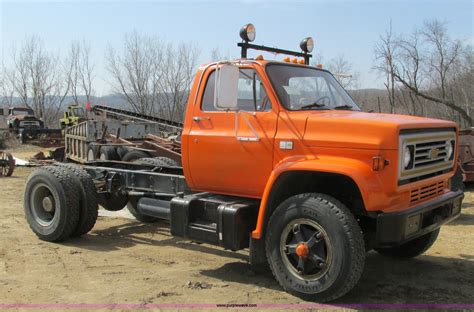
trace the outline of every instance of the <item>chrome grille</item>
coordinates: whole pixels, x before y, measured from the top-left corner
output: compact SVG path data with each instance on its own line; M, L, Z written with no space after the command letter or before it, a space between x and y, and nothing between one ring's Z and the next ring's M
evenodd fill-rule
M406 180L431 175L442 172L453 167L454 163L454 157L449 157L447 149L449 145L456 147L456 133L453 131L441 131L437 132L404 134L400 135L400 153L399 176L399 180ZM403 155L405 147L411 148L413 152L413 160L411 164L408 168L405 168L403 162Z
M430 166L434 164L441 163L446 161L447 153L446 149L447 149L447 141L435 141L431 142L415 144L414 153L414 168L418 168L423 167Z

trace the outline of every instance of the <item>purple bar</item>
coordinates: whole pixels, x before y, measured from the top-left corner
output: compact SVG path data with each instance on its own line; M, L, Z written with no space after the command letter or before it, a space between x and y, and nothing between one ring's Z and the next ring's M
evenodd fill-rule
M231 308L254 308L267 309L284 308L307 309L311 308L318 309L350 308L377 309L474 309L474 304L425 304L421 303L409 304L379 304L375 303L365 304L320 304L316 303L296 304L184 304L164 303L152 304L154 303L134 304L112 304L100 303L96 304L90 303L62 304L32 303L28 304L20 303L12 303L10 304L0 304L0 309L10 309L14 308L33 309L105 309L146 309L169 308L184 308L193 309L230 307Z

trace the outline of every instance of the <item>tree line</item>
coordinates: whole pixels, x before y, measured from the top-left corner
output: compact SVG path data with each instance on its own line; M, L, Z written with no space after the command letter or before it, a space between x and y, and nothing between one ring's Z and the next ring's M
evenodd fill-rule
M396 34L391 26L381 35L374 48L374 65L371 70L375 71L383 81L384 91L371 89L359 90L359 73L353 71L353 64L341 55L330 59L326 66L361 105L364 110L416 115L454 120L464 127L473 126L473 47L459 39L449 37L446 24L437 20L426 21L410 34ZM178 121L182 121L185 105L197 65L200 49L194 44L174 45L155 36L141 34L135 31L124 36L121 47L117 49L109 46L104 56L103 66L108 74L107 82L111 85L113 92L125 99L130 109L141 113L155 115ZM97 67L92 58L93 47L86 41L72 41L64 55L45 50L43 41L37 35L28 39L17 49L13 49L7 64L3 63L0 72L0 104L10 105L19 99L21 104L33 108L38 116L51 126L55 126L59 115L71 101L79 105L82 97L88 102L93 102L95 90L94 85L97 78ZM212 61L224 57L215 48L212 52Z
M390 113L407 113L413 115L435 117L457 121L462 127L473 127L474 92L473 51L471 46L458 39L452 39L448 34L446 23L437 20L425 21L422 26L409 34L397 34L393 32L392 24L380 37L374 51L376 64L374 68L381 76L384 81L386 96Z

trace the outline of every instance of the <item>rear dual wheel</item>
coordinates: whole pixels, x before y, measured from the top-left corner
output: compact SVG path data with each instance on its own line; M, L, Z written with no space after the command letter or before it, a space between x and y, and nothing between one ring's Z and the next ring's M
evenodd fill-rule
M307 300L325 302L341 297L355 286L363 271L365 260L365 248L362 232L356 220L349 210L341 203L330 196L314 193L307 193L291 197L278 206L272 215L268 224L265 242L267 259L274 276L280 284L287 292Z
M120 158L118 154L117 155L117 150L112 146L105 146L97 145L92 143L88 145L87 156L87 160L89 161L100 160L120 160Z
M93 182L81 168L73 169L63 166L47 166L35 170L28 178L26 185L24 197L24 209L26 218L32 231L41 239L46 241L55 242L63 240L71 236L80 236L90 231L94 225L97 218L97 204L95 187L92 189Z

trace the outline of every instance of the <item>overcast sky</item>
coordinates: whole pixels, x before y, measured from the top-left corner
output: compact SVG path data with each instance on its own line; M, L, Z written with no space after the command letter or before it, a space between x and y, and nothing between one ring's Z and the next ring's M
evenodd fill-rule
M20 45L28 36L39 35L49 50L64 54L71 40L85 40L90 42L97 70L96 95L108 94L110 90L107 73L104 69L104 55L108 44L119 47L125 33L135 30L145 34L156 35L172 43L193 42L200 47L200 64L209 61L212 49L218 47L221 53L236 57L240 54L236 44L239 40L238 31L241 25L251 22L256 26L257 36L256 43L288 49L298 49L299 40L312 35L316 42L314 53L323 56L323 61L342 54L353 64L354 70L360 72L362 88L382 87L376 73L372 71L374 46L392 19L394 32L407 33L422 25L424 20L436 18L447 22L450 36L473 43L473 1L445 0L407 1L297 1L293 0L283 1L78 1L0 1L1 35L0 42L3 60L8 64L8 57L12 47Z

